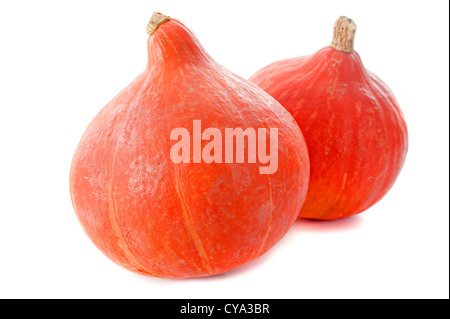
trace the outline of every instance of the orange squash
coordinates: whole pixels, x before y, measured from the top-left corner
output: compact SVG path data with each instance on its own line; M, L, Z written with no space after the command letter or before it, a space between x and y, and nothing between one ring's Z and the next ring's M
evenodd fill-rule
M93 242L103 253L119 265L141 274L160 277L179 278L208 276L223 273L251 261L266 252L282 238L294 223L306 196L309 174L309 162L306 145L301 132L293 117L275 100L255 85L235 75L218 64L206 53L193 33L179 21L155 12L148 26L148 64L145 70L98 113L85 131L73 158L70 174L70 188L73 205L82 227ZM205 149L210 141L202 139L200 144L192 145L193 152L183 162L174 162L170 156L177 141L171 139L171 132L179 127L194 136L196 121L201 121L202 128L215 128L223 133L226 128L259 129L277 128L278 132L278 169L272 174L262 174L260 164L247 160L240 163L215 161L211 163L193 160L195 149ZM223 154L227 151L222 143Z
M353 48L356 24L344 16L336 21L332 44L309 56L288 59L272 63L254 74L250 80L262 88L276 99L294 116L301 128L308 146L311 165L311 176L308 194L300 217L329 220L347 217L364 211L380 200L392 187L404 164L408 147L408 137L406 123L397 101L389 88L373 73L364 67L359 55Z

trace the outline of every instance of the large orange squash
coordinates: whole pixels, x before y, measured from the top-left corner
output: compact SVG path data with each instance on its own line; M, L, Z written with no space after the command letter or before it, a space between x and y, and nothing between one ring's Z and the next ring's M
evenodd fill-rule
M204 50L194 35L180 21L155 13L148 26L148 64L146 70L104 107L89 125L81 140L73 158L70 175L70 187L73 206L84 230L98 248L116 263L140 274L174 278L198 277L219 274L240 266L262 255L279 241L294 223L306 196L309 174L309 162L306 146L301 132L293 117L275 100L255 85L237 76L216 63ZM247 160L242 163L219 161L208 163L201 159L193 160L194 152L208 145L208 140L202 140L200 145L190 145L193 150L186 162L174 162L171 157L171 151L178 140L171 140L171 132L177 128L186 129L193 137L196 133L193 127L200 121L203 129L214 128L223 133L226 128L267 129L268 142L276 142L269 136L269 128L278 129L278 169L271 174L264 174L263 164ZM226 146L222 144L221 151L226 152Z
M393 185L405 161L408 145L407 127L401 110L391 90L373 73L365 68L358 54L353 48L356 25L353 21L345 17L340 17L335 25L333 43L312 55L288 59L272 63L254 74L250 79L280 102L296 119L301 128L308 146L311 164L311 177L308 194L300 217L326 220L347 217L361 212L372 206L384 196Z

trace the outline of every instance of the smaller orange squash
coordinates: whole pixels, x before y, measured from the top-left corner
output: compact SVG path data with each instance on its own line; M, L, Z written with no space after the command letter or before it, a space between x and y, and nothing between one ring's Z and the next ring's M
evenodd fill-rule
M255 74L249 79L262 88L276 99L294 116L301 128L308 146L311 164L311 175L308 195L299 217L328 220L346 217L362 212L373 205L383 197L393 185L404 163L408 147L408 139L406 123L397 101L390 89L373 73L365 68L358 54L353 48L356 25L353 21L345 17L340 17L335 24L332 44L309 56L288 59L272 63Z

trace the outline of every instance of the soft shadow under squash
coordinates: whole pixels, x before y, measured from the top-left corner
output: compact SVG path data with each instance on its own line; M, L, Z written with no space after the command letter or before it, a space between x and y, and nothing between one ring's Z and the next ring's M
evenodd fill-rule
M352 229L357 227L362 224L362 219L360 215L355 215L346 218L334 220L318 220L299 218L296 221L293 226L293 231L306 231L319 232L338 231Z

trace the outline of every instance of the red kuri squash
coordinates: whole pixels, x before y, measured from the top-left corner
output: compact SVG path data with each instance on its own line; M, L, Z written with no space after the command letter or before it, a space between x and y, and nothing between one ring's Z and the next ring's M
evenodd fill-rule
M346 17L341 17L335 22L333 43L312 55L288 59L273 63L254 74L250 80L262 88L276 99L294 116L301 128L309 150L311 170L309 190L300 217L323 220L342 218L362 212L377 202L387 193L394 183L404 163L408 146L407 129L403 115L391 90L373 73L364 67L359 56L353 47L356 24Z
M80 142L73 158L70 175L70 187L73 206L84 230L98 248L116 263L140 274L162 277L179 278L207 276L223 273L253 260L274 246L287 232L294 222L306 196L309 174L309 162L306 145L300 130L294 119L276 100L252 83L235 75L218 64L206 53L194 35L180 21L155 13L148 25L148 65L144 72L140 75L101 110L89 125ZM238 138L244 139L250 153L250 132L264 132L258 136L258 145L265 145L261 151L265 156L269 145L262 143L261 137L270 139L268 143L277 143L278 162L276 171L266 172L267 160L256 162L254 156L238 154ZM217 143L215 148L208 148L208 142L222 133L234 127L235 139L231 144ZM193 135L193 144L173 152L178 136L173 129ZM216 156L220 153L225 153L236 145L236 164ZM205 150L214 151L213 161L204 159ZM199 126L212 129L200 135ZM189 153L180 157L179 150ZM274 127L278 134L268 133Z

